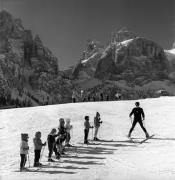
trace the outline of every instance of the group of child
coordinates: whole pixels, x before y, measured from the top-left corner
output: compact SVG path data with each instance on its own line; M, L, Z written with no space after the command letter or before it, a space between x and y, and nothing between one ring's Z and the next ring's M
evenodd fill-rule
M72 146L69 144L71 137L70 132L73 127L70 123L70 119L66 119L66 123L65 125L65 120L62 118L59 119L59 123L58 132L54 127L50 132L47 137L47 141L49 153L48 154L48 160L49 162L53 162L52 156L53 152L54 152L57 159L60 159L61 155L64 154L65 148L66 145L67 147ZM89 120L89 116L85 116L84 129L84 143L86 144L90 143L88 141L89 128L95 128L94 139L95 141L99 140L97 137L99 127L102 122L100 118L100 114L97 112L95 117L94 118L94 127L90 125ZM40 160L40 156L42 156L41 151L43 146L46 146L46 142L42 144L41 137L41 131L40 133L39 131L35 133L35 136L33 140L34 146L34 156L35 154L34 161L34 167L42 166L42 164L38 161ZM28 150L29 152L28 139L29 138L28 134L21 134L20 154L21 158L20 167L20 171L24 170L25 168L25 164L27 160ZM63 144L64 141L64 146Z

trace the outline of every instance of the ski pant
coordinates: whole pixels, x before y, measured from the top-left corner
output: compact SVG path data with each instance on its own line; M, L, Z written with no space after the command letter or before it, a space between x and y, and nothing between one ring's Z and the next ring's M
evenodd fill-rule
M56 157L58 155L57 148L56 149L56 144L48 144L48 148L49 152L48 158L50 159L53 153L54 150Z
M67 134L67 132L65 136L65 134L60 135L62 136L58 138L56 144L57 144L57 148L60 154L63 154L65 149L64 150L63 142L65 141L66 144Z
M70 133L67 133L66 138L66 144L69 144L71 138Z
M20 168L23 168L25 166L27 159L27 158L26 154L20 154L21 160L20 164Z
M84 142L87 143L88 142L88 138L89 130L85 129L84 130Z
M143 125L143 124L142 120L133 119L135 120L133 121L132 126L129 132L129 134L130 136L136 124L139 123L142 129L146 135L148 134L146 129Z
M35 150L34 152L35 154L34 163L37 163L35 164L39 163L40 156L41 152L41 150Z
M97 134L98 134L99 127L95 127L95 130L94 137L97 138Z

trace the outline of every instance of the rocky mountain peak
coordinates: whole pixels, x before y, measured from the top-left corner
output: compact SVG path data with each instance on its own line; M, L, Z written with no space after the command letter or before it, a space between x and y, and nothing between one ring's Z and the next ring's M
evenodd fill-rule
M9 12L5 11L1 11L0 14L0 73L0 91L3 92L6 96L10 96L8 100L4 99L5 105L11 104L10 105L14 104L15 99L17 106L31 106L41 104L49 103L50 104L55 103L62 102L67 100L67 93L63 92L66 86L68 94L71 84L68 80L63 79L59 74L58 60L52 53L44 44L39 36L40 35L33 36L32 30L24 28L21 20L13 17ZM2 94L0 92L0 98L4 98Z
M37 34L36 36L35 34L34 41L38 46L42 46L43 44L41 39L39 35Z
M121 42L126 40L133 39L137 37L137 35L132 32L125 27L121 28L120 30L112 32L111 35L111 42L115 43L116 42Z
M7 11L4 10L0 12L0 35L4 36L5 37L20 38L23 36L24 26L23 28L22 21L19 19L12 18L14 17Z
M13 17L12 16L8 11L4 10L0 11L0 18L1 22L4 21L2 22L7 22L12 21Z
M137 81L137 83L143 82L145 80L157 80L162 78L167 78L168 76L169 67L167 58L162 47L153 41L147 39L143 37L139 37L127 29L123 28L118 31L114 32L110 44L104 48L100 50L96 50L90 57L80 62L74 69L73 74L75 78L84 79L96 78L99 79L121 80L132 81ZM94 52L94 44L90 43L91 48Z

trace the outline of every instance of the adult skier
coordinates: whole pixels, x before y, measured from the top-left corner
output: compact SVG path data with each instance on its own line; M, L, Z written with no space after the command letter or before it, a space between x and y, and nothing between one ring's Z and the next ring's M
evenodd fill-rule
M145 120L145 115L143 110L140 106L140 104L141 103L137 102L135 103L136 107L132 109L131 114L130 112L129 116L131 119L132 115L134 115L134 119L132 123L132 126L129 132L128 137L130 138L132 132L136 124L139 123L146 136L146 138L149 138L149 135L146 129L143 125L143 122L141 121Z

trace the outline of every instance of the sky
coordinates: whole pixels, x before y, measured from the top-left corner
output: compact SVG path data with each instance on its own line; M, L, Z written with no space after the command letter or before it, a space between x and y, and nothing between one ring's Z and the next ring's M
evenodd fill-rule
M118 30L123 27L126 27L133 32L146 38L153 40L159 44L165 49L171 49L175 38L175 4L173 0L1 0L1 10L3 3L3 8L10 12L14 17L22 19L24 27L27 29L31 29L34 34L39 34L43 42L53 53L59 60L60 69L65 69L72 65L75 65L80 59L88 39L94 39L100 41L103 45L107 44L110 38L111 32Z

